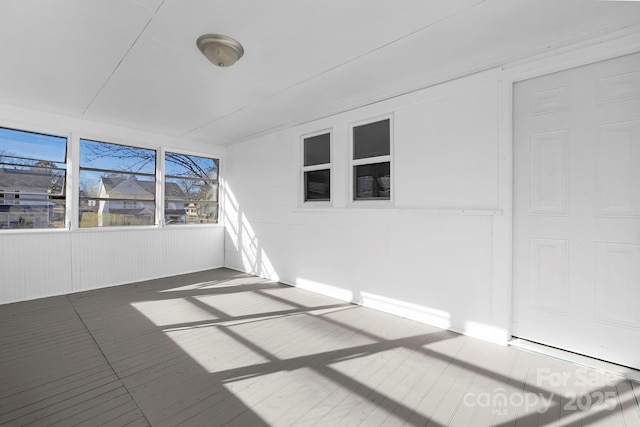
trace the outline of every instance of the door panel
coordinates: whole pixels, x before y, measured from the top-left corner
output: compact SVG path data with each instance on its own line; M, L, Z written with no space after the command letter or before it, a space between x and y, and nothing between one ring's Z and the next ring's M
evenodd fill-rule
M517 83L514 89L514 335L515 336L640 369L640 53L626 56Z
M530 305L532 309L554 312L560 314L568 314L568 298L569 294L568 283L568 240L531 238L530 252L531 294Z
M638 305L640 298L640 288L635 280L640 276L640 245L626 245L606 243L598 243L596 261L596 298L597 320L606 323L640 329L640 312Z
M570 136L567 130L538 133L531 135L530 144L530 213L545 215L568 215L569 149Z
M598 203L598 215L603 216L612 216L623 215L640 216L640 121L632 121L623 123L600 125L598 129L596 167L597 171Z

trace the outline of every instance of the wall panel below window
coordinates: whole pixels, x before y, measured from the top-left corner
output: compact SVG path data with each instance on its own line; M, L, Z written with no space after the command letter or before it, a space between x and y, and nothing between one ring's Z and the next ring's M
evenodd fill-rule
M199 227L191 229L141 230L104 231L69 233L62 232L36 233L15 233L2 235L3 243L0 247L0 258L2 262L2 273L0 277L0 304L51 296L123 284L220 267L224 264L223 242L225 230L221 227Z

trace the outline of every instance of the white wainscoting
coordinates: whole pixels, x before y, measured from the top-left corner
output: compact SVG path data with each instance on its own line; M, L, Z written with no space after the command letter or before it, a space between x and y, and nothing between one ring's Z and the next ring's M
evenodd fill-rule
M99 288L220 267L224 265L224 252L223 248L224 230L223 226L182 228L115 230L35 232L10 232L2 235L0 249L0 304Z

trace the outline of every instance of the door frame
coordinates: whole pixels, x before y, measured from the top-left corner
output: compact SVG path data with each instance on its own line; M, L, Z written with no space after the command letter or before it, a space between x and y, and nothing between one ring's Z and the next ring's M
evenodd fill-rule
M493 216L493 266L492 324L497 325L504 325L504 330L498 333L499 341L506 345L513 339L514 301L514 258L513 254L514 240L514 181L515 175L514 166L514 119L513 115L514 95L514 85L518 82L634 53L640 52L640 28L634 28L633 31L618 32L600 37L558 50L551 54L543 54L502 66L503 77L498 86L498 109L499 113L498 124L498 178L498 199L502 214Z

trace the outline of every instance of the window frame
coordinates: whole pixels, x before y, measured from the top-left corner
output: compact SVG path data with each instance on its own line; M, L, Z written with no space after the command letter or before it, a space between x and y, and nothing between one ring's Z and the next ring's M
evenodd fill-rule
M311 132L300 135L299 145L300 149L299 161L301 166L298 180L300 189L299 194L299 206L312 208L327 207L332 207L334 200L334 193L333 188L335 184L333 162L333 154L334 150L333 143L333 128L326 128L321 130ZM318 165L305 166L305 140L311 138L323 135L329 134L329 163L317 164ZM307 200L305 176L307 172L323 171L324 170L329 170L329 200Z
M223 226L222 220L221 209L223 203L222 190L223 181L221 172L223 168L223 156L216 154L203 153L189 150L182 150L166 147L162 147L159 152L161 159L160 169L158 181L158 194L161 202L160 209L161 220L160 223L161 227L166 228L179 229L184 227L188 228L197 227L218 227ZM172 153L190 156L206 158L216 160L218 169L217 174L217 179L210 179L216 181L217 187L217 199L215 203L217 206L216 223L179 223L175 224L167 223L165 216L166 205L165 184L167 177L165 159L166 153ZM168 177L175 177L173 174Z
M17 228L12 228L0 229L0 233L6 234L19 233L54 233L68 231L70 230L70 214L72 207L73 193L71 192L72 168L71 154L72 150L72 133L38 126L31 126L27 128L23 126L9 122L0 122L0 128L8 130L30 134L41 135L47 137L61 138L65 140L65 153L62 161L52 161L51 162L64 165L64 184L61 189L61 193L57 195L53 194L47 196L47 200L54 196L54 200L60 200L64 210L63 226L59 227ZM50 160L9 156L8 157L20 158L25 160L46 161ZM21 197L24 199L30 199L29 195L34 196L39 196L39 194L24 193L28 197ZM14 194L14 198L20 200L21 193Z
M348 206L353 207L390 207L394 206L395 200L395 184L394 161L394 117L393 113L386 114L350 123L348 127L349 131L349 146L348 153L349 157L348 166L348 189L347 193L348 197ZM357 166L378 164L387 162L390 164L390 194L389 199L378 198L362 199L356 199L355 169ZM389 154L380 156L369 157L358 159L354 159L355 153L355 148L354 129L360 126L381 122L389 119Z
M54 161L65 166L65 183L58 198L64 209L64 218L60 220L62 226L53 228L12 228L0 229L0 234L55 233L66 232L89 233L116 232L126 230L144 230L164 228L164 172L165 168L164 161L165 152L169 152L214 159L218 162L217 223L188 224L189 228L196 227L215 228L224 227L224 219L223 210L225 202L223 197L225 182L222 173L224 166L224 157L217 149L210 152L202 152L198 150L182 150L174 146L161 143L156 144L134 138L123 137L92 132L84 130L63 129L34 125L25 126L9 121L0 121L0 127L12 131L62 138L65 143L64 161ZM155 168L153 173L130 173L134 175L144 175L153 176L155 183L154 201L155 207L155 220L153 224L80 227L79 215L80 203L80 172L86 170L94 170L120 172L124 171L102 169L91 167L80 167L80 152L81 140L131 147L135 149L151 150L155 152ZM17 193L18 200L23 197L22 193ZM43 160L29 158L28 160Z
M159 197L159 188L158 188L160 165L160 148L137 142L115 138L109 138L98 136L80 136L75 139L76 144L75 148L77 151L74 157L78 165L74 168L74 179L75 195L74 199L76 203L74 207L76 215L74 229L78 231L85 232L89 231L124 230L158 228L160 222L159 209L161 209ZM93 199L97 201L96 206L99 206L100 198L89 198L80 196L81 175L82 171L103 172L111 172L128 174L133 176L138 175L153 177L154 181L154 196L153 200L154 206L154 221L150 224L93 226L82 227L79 217L81 202L84 199ZM153 174L146 172L142 173L82 166L81 151L82 140L91 142L122 146L138 149L146 150L155 152L155 165ZM134 201L150 202L152 200L140 199L126 199L113 199L124 203Z

